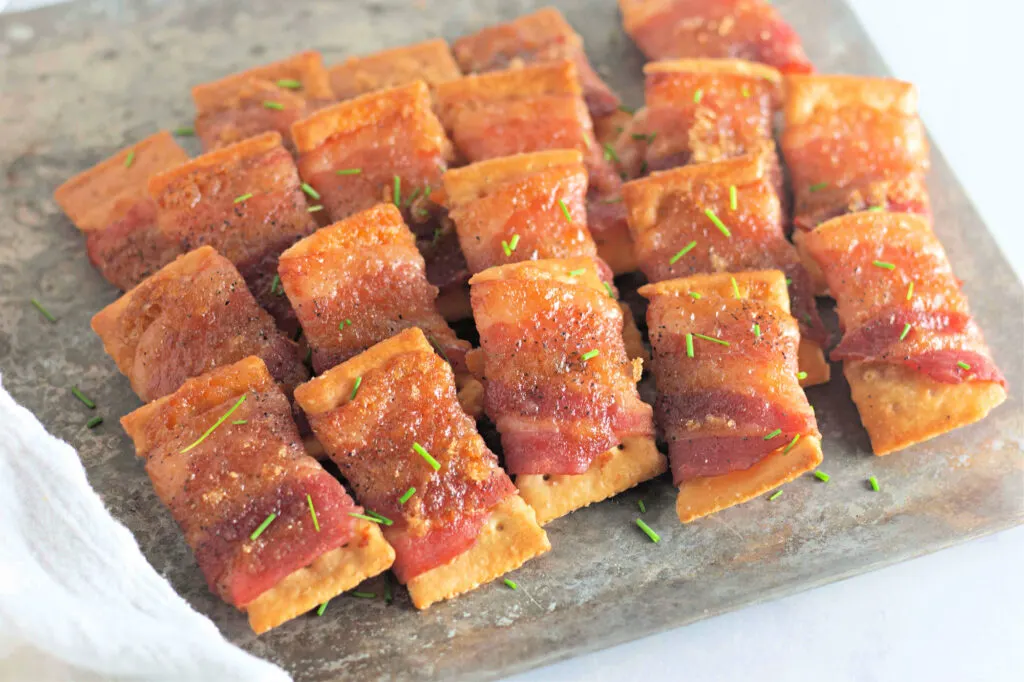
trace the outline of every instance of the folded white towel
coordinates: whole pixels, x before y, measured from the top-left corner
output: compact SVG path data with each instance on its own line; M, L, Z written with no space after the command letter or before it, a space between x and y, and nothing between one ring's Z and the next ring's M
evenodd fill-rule
M54 437L0 386L0 680L234 680L278 682L290 679L284 671L245 652L225 640L210 620L193 610L146 561L129 531L111 517L89 484L74 448Z

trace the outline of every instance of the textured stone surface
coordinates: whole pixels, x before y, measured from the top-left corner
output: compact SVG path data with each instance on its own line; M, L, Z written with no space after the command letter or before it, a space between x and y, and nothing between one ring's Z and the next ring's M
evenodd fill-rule
M772 504L761 499L684 527L674 518L674 489L665 478L550 525L553 552L517 571L518 592L497 584L418 614L402 593L394 604L341 597L323 615L300 618L258 639L250 633L243 617L211 596L179 532L155 496L116 419L139 404L87 325L91 315L117 295L87 263L83 240L50 199L53 188L64 179L155 130L190 123L190 85L307 48L321 49L328 61L440 35L449 38L548 3L536 0L317 2L259 0L144 2L96 0L0 19L0 368L5 386L56 434L77 447L92 482L113 514L132 530L148 559L196 608L210 616L233 641L284 666L300 679L482 679L495 677L852 575L1021 522L1024 512L1024 417L1022 413L1024 292L937 152L931 182L938 231L971 298L974 310L1012 387L1011 399L984 422L881 460L873 457L842 378L809 392L820 421L830 484L805 475ZM884 66L841 0L789 0L777 3L803 36L810 55L823 70L884 74ZM630 104L639 103L641 58L621 31L613 0L556 2L584 37L593 60ZM107 422L91 432L83 425L91 414L68 391L75 383L96 401ZM654 546L633 525L641 497L649 507L645 518L664 538ZM45 322L27 301L38 296L60 320L55 326ZM882 482L882 493L870 493L865 479L874 473Z

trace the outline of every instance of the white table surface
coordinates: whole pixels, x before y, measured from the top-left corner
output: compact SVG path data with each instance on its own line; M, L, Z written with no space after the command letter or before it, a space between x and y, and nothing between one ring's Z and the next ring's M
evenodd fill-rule
M899 565L516 676L508 682L674 680L727 682L748 680L855 682L921 681L936 682L1022 682L1024 672L1024 526ZM1020 159L1024 158L1024 135L1017 133L1024 89L1012 64L1020 65L1024 3L1014 0L849 0L895 75L919 85L923 118L1019 276L1024 272L1024 228L1020 208ZM0 0L0 9L24 9L47 0ZM1007 312L1018 316L1024 332L1022 310Z

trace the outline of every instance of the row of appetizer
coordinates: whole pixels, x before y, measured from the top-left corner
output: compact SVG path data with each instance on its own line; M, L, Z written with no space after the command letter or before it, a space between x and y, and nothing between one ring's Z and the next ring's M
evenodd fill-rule
M167 132L142 140L63 184L55 198L86 237L90 260L125 295L94 316L93 327L145 406L123 419L159 495L183 529L212 591L246 612L257 633L275 626L390 568L421 608L495 579L550 548L542 524L671 470L684 523L760 495L818 466L822 439L802 387L829 381L828 337L814 296L835 297L843 338L835 348L876 454L885 454L979 419L1006 398L1005 386L932 229L926 185L928 153L913 86L889 79L813 75L794 34L766 2L620 0L626 29L647 55L644 108L626 112L587 61L580 38L555 9L545 9L448 44L440 40L351 59L329 70L312 51L194 88L197 134L207 152L192 160ZM652 410L636 390L648 351L612 275L640 271L657 396ZM501 436L503 467L478 434L474 419L486 414ZM774 118L781 109L785 123L780 146L794 190L790 201L774 139ZM458 338L448 323L473 317L481 347ZM361 507L316 460L324 454L336 463ZM656 447L656 433L668 444L668 459Z

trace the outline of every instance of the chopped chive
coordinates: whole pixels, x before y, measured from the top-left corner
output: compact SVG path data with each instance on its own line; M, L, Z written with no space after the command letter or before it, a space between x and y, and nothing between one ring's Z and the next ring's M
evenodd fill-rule
M686 344L686 351L687 357L692 358L694 357L693 334L687 333L685 338Z
M337 175L357 175L362 173L362 168L349 168L347 169L342 169L335 171Z
M236 204L244 202L249 199L254 195L251 193L246 193L235 198L232 202Z
M776 437L782 433L782 429L778 428L768 434L764 438L765 441L770 440Z
M399 499L399 504L405 504L414 495L416 491L416 487L410 487Z
M378 524L391 525L385 523L382 519L377 517L359 513L355 512L350 512L347 514L351 517L356 518Z
M316 612L318 616L322 616L326 609L330 600L323 602L318 608Z
M638 500L638 507L641 513L646 513L646 506L643 500Z
M694 240L685 246L674 255L670 258L669 262L674 265L680 259L687 253L693 249L696 245L698 243Z
M703 89L698 88L695 92L693 98L693 103L700 103L703 97Z
M868 482L871 488L874 492L878 492L880 490L880 486L878 480L876 476L873 475L868 478Z
M381 523L386 526L391 526L394 522L390 519L376 512L371 510L367 510L366 514L376 519Z
M618 110L628 114L634 114L636 110L625 105L619 105Z
M247 394L243 394L232 406L227 412L223 415L194 442L179 452L179 454L184 454L197 446L202 442L217 428L226 421L235 410L245 401Z
M890 270L890 271L895 269L895 264L887 262L878 260L874 260L872 265L885 269Z
M823 482L828 483L831 477L826 473L822 471L817 470L814 472L814 476Z
M321 205L314 205L307 208L307 212L312 213L321 211L324 207Z
M750 96L750 91L748 85L743 85L741 89L741 93L744 98L749 98Z
M438 471L442 465L433 457L430 454L424 447L417 442L414 442L412 448L419 455L429 464L434 471Z
M103 417L98 415L93 417L86 422L86 427L90 429L94 428L99 425L103 423Z
M235 420L230 423L233 425L242 425L247 424L247 420L243 419L244 420Z
M608 282L602 282L606 290L607 294L609 298L615 298L613 290L611 286Z
M250 540L255 541L269 526L276 518L277 514L272 512L252 533L250 536Z
M647 143L650 144L656 139L658 133L657 132L653 132L647 136Z
M502 240L501 245L504 253L507 257L512 255L512 251L507 241Z
M430 185L426 185L424 190L422 194L424 199L428 199L431 196L432 192L432 188Z
M709 209L705 209L704 213L721 233L728 238L731 238L731 233L727 226L720 220L713 210Z
M739 299L741 298L736 278L732 275L730 278L732 290L733 292L734 298Z
M586 268L579 268L581 269L577 269L570 271L569 271L568 275L572 277L574 277L582 275L586 272Z
M56 322L57 320L43 305L42 303L35 298L30 299L30 301L33 306L50 322Z
M658 543L660 540L660 536L652 529L642 519L638 518L636 520L636 524L654 543Z
M517 247L520 240L520 236L518 234L514 234L510 240L508 244L510 251L515 251Z
M737 189L735 185L731 185L729 189L730 210L734 211L737 210L738 204L738 194Z
M904 340L909 333L911 329L911 323L906 323L899 338L900 341Z
M622 197L610 197L612 198L602 199L600 203L609 204L618 203L622 202Z
M866 210L870 212L880 212L884 210L884 207L880 206L871 206L866 209Z
M598 356L600 353L600 351L596 349L593 349L581 355L579 359L583 362L586 362L593 358Z
M698 292L689 292L689 294L694 300L698 300L703 296Z
M446 363L451 364L451 362L446 353L444 349L431 334L425 332L425 335L428 341L441 356L445 361Z
M371 599L375 599L377 595L373 592L353 591L348 593L351 596L356 598Z
M303 330L300 325L297 330L293 339L293 341L297 342L302 338L303 334Z
M384 592L383 597L386 604L391 604L393 600L392 590L390 577L385 573L384 582Z
M812 192L817 192L824 189L828 187L828 182L821 182L819 183L813 184L809 186L808 191L814 193Z
M285 109L284 105L278 102L269 100L267 101L263 101L263 107L269 109L276 110L280 111Z
M572 222L572 217L570 213L566 203L563 199L559 199L558 202L563 213L567 221L571 224Z
M270 291L271 294L279 295L283 295L284 292L281 283L279 274L275 274L271 284Z
M780 497L783 493L782 489L775 491L768 499L769 501L773 501Z
M401 206L401 178L397 175L393 175L393 202L395 206Z
M644 175L647 173L648 169L648 163L645 158L641 163L641 165L639 171L640 175Z
M132 149L125 158L124 165L125 168L129 168L133 163L135 159L136 154L135 149Z
M755 323L753 326L753 330L756 337L759 338L761 337L761 329L759 324Z
M321 197L320 193L315 190L312 186L305 182L300 184L302 191L315 200L319 200Z
M610 144L606 143L603 145L604 155L604 159L608 161L613 161L619 163L620 160L614 148Z
M88 408L91 409L95 409L96 404L83 393L81 391L78 387L73 385L70 390L71 390L72 394Z
M964 370L969 370L971 369L971 365L963 361L957 361L957 366Z
M405 202L407 206L411 206L419 196L422 192L422 188L415 188L413 192L406 198Z
M913 294L914 288L914 283L915 282L911 281L908 286L907 292L906 295L906 300L910 300Z
M275 82L278 87L295 90L301 89L302 85L301 81L293 79L280 79Z
M339 331L343 330L347 326L351 326L352 322L349 318L347 318L338 323L338 327Z
M794 437L785 448L782 454L786 454L796 445L802 435L798 433Z
M309 509L314 525L316 532L320 532L320 528L317 515L314 506L311 495L307 493L307 501Z
M631 136L633 140L641 141L642 140L647 140L648 138L647 134L641 133L632 133Z
M176 136L182 137L193 136L195 135L195 131L194 127L188 126L183 126L175 129L172 133Z
M350 400L354 400L361 385L362 379L361 375L355 379L352 391L350 395Z
M730 344L730 342L714 337L709 336L698 333L694 333L693 336L697 338L716 343L728 347Z
M503 581L506 586L513 590L517 590L518 586L516 582L512 581L511 579L505 578Z
M806 379L808 375L807 372L803 371L799 371L797 374L797 378L801 381Z
M787 286L791 286L793 281L791 277L787 277L785 280L785 282Z

